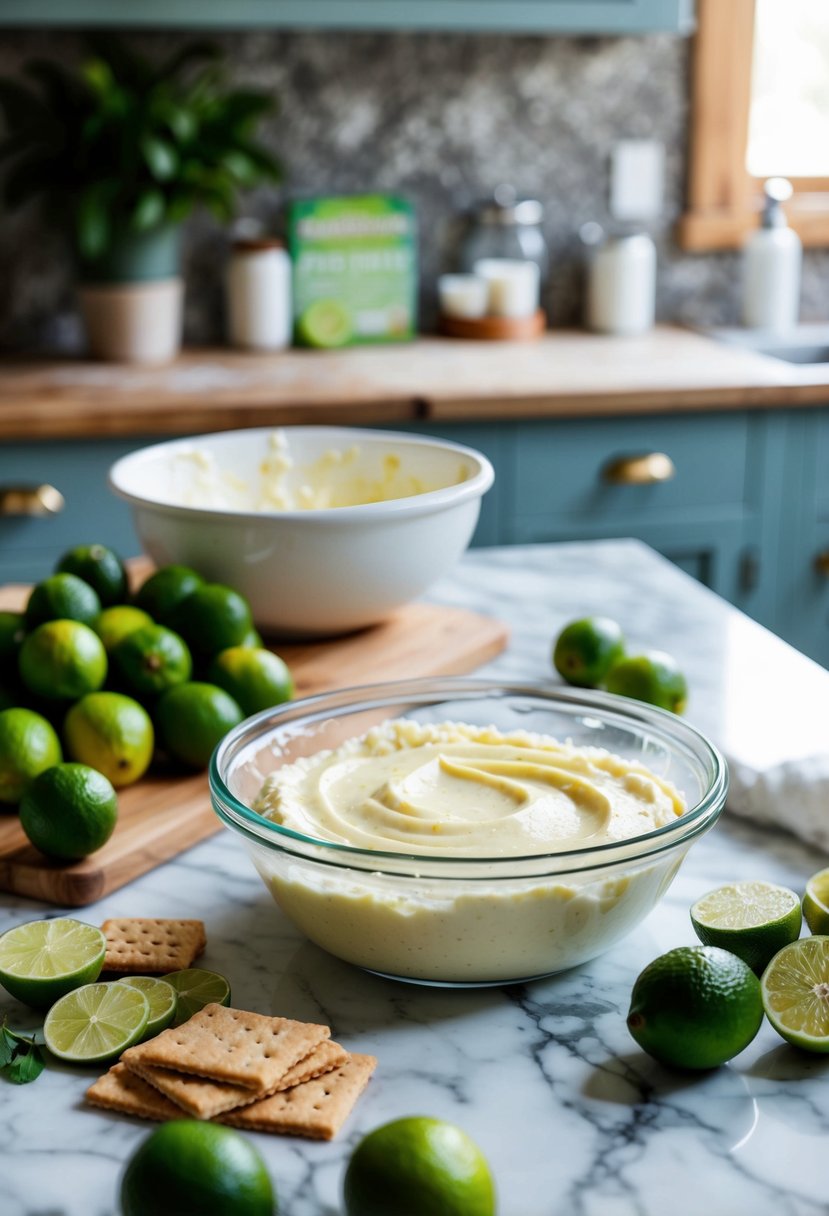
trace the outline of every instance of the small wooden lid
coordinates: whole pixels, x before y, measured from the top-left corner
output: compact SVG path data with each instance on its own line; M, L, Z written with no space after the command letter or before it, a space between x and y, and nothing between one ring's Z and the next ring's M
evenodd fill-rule
M263 236L257 237L247 237L243 236L232 239L232 248L234 253L243 253L256 252L274 249L285 249L285 243L277 237Z
M499 341L524 341L537 339L545 332L547 319L544 310L539 308L533 315L519 318L491 316L477 318L462 318L442 315L439 320L439 331L446 336L465 339Z

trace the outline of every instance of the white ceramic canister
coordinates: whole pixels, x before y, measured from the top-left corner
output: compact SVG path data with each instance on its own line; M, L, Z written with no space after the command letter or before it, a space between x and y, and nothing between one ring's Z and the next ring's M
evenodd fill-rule
M586 318L589 329L599 332L622 335L633 335L645 332L653 326L655 314L655 304L657 257L654 243L646 233L610 238L592 253L588 268Z
M291 260L281 241L271 237L240 238L234 241L227 269L226 290L228 337L232 345L249 349L270 350L283 349L291 344L292 330L291 286Z

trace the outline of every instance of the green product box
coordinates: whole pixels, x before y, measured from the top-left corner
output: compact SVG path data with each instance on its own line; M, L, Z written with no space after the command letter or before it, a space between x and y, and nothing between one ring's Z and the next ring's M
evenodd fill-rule
M417 259L415 215L408 201L391 195L375 194L349 197L326 197L294 202L289 209L288 234L293 266L293 312L296 343L307 346L328 347L411 339L416 329L417 287Z

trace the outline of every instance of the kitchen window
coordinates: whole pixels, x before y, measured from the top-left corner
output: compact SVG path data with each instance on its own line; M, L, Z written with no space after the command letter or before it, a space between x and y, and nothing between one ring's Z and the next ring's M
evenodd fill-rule
M746 232L757 224L763 179L774 175L790 178L796 191L787 209L789 220L806 245L829 245L829 3L819 0L698 0L698 24L693 57L688 210L679 223L679 244L692 251L741 246Z

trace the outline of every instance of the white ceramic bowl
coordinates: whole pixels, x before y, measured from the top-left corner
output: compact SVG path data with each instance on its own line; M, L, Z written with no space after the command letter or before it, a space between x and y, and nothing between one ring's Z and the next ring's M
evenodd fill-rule
M257 626L264 632L293 636L321 636L344 632L378 622L394 608L420 595L432 582L452 568L469 543L479 515L481 498L495 480L492 466L481 453L450 442L407 434L333 427L282 427L300 478L301 471L332 450L345 451L355 445L360 450L346 472L334 463L330 477L356 476L379 480L389 457L400 459L400 471L433 488L401 498L314 510L248 510L230 506L186 505L193 462L185 454L199 452L241 484L256 484L274 428L253 429L178 439L141 449L118 461L110 470L109 487L131 505L136 529L144 549L157 564L181 563L192 566L209 579L231 585L249 600Z

